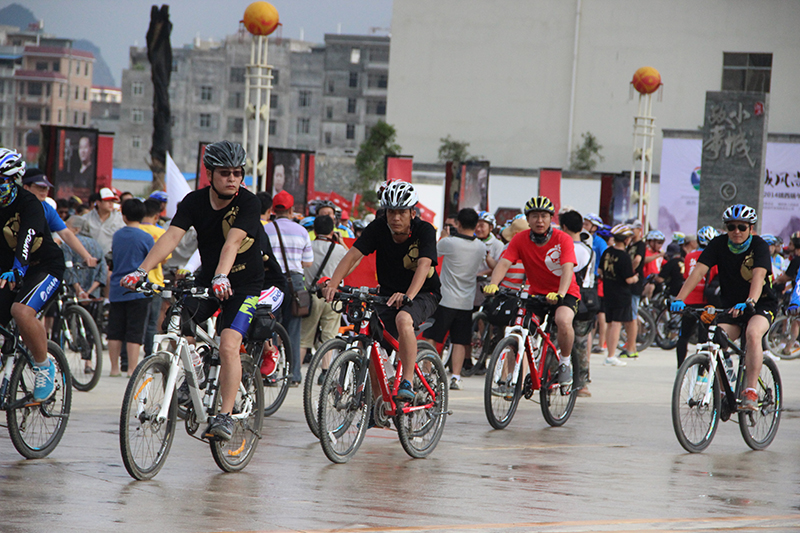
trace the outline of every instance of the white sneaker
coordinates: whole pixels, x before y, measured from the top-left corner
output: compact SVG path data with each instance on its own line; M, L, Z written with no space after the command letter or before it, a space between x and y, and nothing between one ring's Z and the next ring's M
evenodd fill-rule
M613 357L607 357L604 362L604 365L613 366L625 366L628 364L617 357L615 356Z
M452 377L449 386L450 390L462 390L463 388L463 384L461 380L454 377Z

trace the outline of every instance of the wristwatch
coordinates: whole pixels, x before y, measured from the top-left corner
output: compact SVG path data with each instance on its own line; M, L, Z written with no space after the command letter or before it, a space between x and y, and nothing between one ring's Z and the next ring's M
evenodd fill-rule
M747 298L745 302L747 304L754 306L755 304L755 300L752 298Z

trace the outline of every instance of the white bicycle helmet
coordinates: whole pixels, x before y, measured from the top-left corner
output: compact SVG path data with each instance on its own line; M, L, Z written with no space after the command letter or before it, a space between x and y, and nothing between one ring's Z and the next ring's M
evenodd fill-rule
M711 240L712 240L719 235L719 232L714 228L710 226L703 226L698 232L697 236L699 245L703 247L707 247Z
M481 211L479 214L479 220L480 220L487 222L493 229L496 224L496 220L494 216L490 213L487 211Z
M403 181L391 181L382 189L380 197L380 204L382 208L391 209L411 209L415 207L418 202L418 196L415 190L411 184Z
M665 241L665 236L662 231L657 230L653 230L648 232L645 238L645 240Z
M20 153L6 148L0 148L0 176L17 180L22 178L26 170L26 165Z
M756 211L751 207L744 204L736 204L727 208L723 214L723 222L742 221L754 224L757 222L758 218Z

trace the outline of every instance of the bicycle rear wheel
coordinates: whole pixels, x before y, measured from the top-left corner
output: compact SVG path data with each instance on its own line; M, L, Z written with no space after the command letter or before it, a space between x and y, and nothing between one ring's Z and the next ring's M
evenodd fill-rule
M67 339L65 333L61 332L60 344L68 361L73 385L77 390L85 392L93 389L99 381L102 370L102 340L97 326L90 312L77 304L67 306L63 313L63 327L68 328L71 340Z
M800 357L800 350L791 350L792 346L795 340L791 332L791 327L793 318L785 315L777 318L770 328L766 336L767 346L771 353L778 356L782 359L795 359ZM789 347L787 353L783 352Z
M13 444L17 451L27 459L36 459L46 457L56 448L65 431L71 407L71 381L67 362L61 350L55 342L48 341L47 347L48 357L56 364L55 381L55 391L51 398L43 402L33 402L34 376L33 370L25 357L19 357L15 363L9 385L9 406L6 413L9 433Z
M671 350L676 347L680 334L680 316L672 314L669 309L664 308L658 315L656 319L656 336L655 340L658 346L665 350Z
M543 415L548 424L555 427L563 425L570 417L575 405L577 394L572 385L565 391L559 383L559 360L556 353L551 346L547 346L544 355L544 365L542 371L542 380L540 388L540 402Z
M415 397L410 406L419 406L433 403L431 407L396 415L395 420L401 445L408 455L415 458L424 458L434 450L440 439L445 425L448 406L448 395L449 391L446 371L442 362L435 351L423 351L418 353L416 364L435 397L427 390L419 376L415 374L413 385Z
M484 391L484 404L487 420L494 429L502 429L508 426L514 415L520 400L523 379L518 378L515 386L510 385L513 370L518 349L517 337L506 337L498 343L491 357L486 373Z
M329 369L322 368L325 361L329 367L334 359L345 350L347 344L342 338L336 337L325 342L317 349L312 358L304 379L303 404L305 417L309 428L315 437L319 438L319 427L318 423L320 391L323 380Z
M215 462L219 468L226 472L232 472L239 471L245 468L252 458L256 450L260 439L264 414L264 393L260 370L249 355L244 354L241 358L242 371L241 386L238 390L231 415L234 420L234 427L231 439L227 441L215 439L210 442L211 452Z
M718 378L709 374L711 353L699 352L686 358L677 373L673 387L671 412L674 432L681 446L688 452L695 453L703 451L711 442L719 425L721 390ZM710 385L711 394L709 402L703 400Z
M466 356L471 359L471 364L468 369L466 363L462 371L462 376L468 377L484 369L487 357L491 352L492 348L491 343L493 326L489 322L485 314L481 312L475 315L472 324L472 338L471 343Z
M158 352L140 362L128 382L123 401L120 419L120 444L123 463L129 474L137 480L149 479L156 475L163 466L170 449L174 437L177 417L177 403L174 393L165 419L159 419L158 415L166 399L166 389L170 366L170 352Z
M277 352L274 369L269 375L263 376L264 404L264 416L271 416L280 408L286 397L290 383L291 374L290 363L291 344L289 335L281 323L275 322L272 343ZM260 363L260 358L252 357ZM263 357L268 356L264 352ZM265 347L269 344L264 342Z
M351 350L343 353L333 361L323 382L320 394L318 423L322 448L327 458L335 463L346 463L355 454L363 441L368 425L368 415L370 411L372 400L370 380L368 376L361 391L362 384L357 381L358 377L368 360L359 353Z
M780 375L776 363L769 357L765 356L759 377L757 389L759 407L757 411L749 411L739 410L738 415L740 431L747 445L754 450L762 450L769 446L777 434L782 408L782 387Z

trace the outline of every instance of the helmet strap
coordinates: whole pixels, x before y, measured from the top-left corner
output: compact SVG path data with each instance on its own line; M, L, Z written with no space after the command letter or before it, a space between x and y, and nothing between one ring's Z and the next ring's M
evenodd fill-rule
M536 244L540 245L544 244L548 241L554 231L551 225L544 234L539 234L535 233L532 228L529 234L530 240Z

